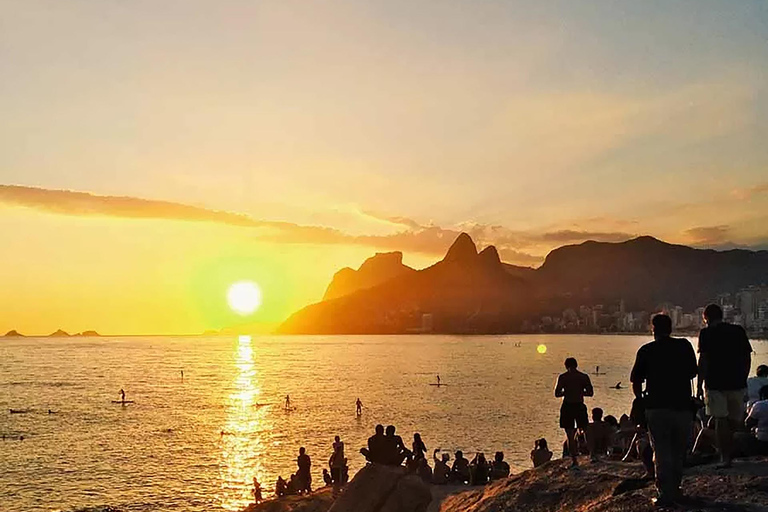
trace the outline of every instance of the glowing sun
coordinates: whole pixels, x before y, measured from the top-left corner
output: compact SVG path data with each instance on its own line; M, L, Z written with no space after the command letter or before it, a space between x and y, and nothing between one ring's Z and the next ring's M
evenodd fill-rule
M539 344L537 347L537 352L540 354L545 354L547 351L547 349L546 345L542 344Z
M233 311L241 315L248 315L253 313L260 307L262 300L262 295L260 290L256 283L249 281L241 281L233 284L229 287L227 294L227 300L230 307Z

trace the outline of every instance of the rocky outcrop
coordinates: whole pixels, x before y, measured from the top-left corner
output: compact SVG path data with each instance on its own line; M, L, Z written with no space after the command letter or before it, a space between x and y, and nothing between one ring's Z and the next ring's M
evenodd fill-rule
M15 330L10 330L3 336L6 337L24 337L24 335Z
M608 461L584 464L576 471L569 469L566 462L558 460L534 470L530 470L479 489L448 496L440 506L439 512L568 512L573 511L608 512L648 512L655 510L650 500L655 494L651 481L642 479L643 471L639 465ZM749 512L768 509L768 467L765 459L754 459L749 461L738 461L731 470L716 470L713 465L695 467L687 470L683 485L684 493L690 497L690 503L679 507L680 511L712 512L716 511Z
M394 467L375 464L368 464L358 472L341 495L337 499L328 512L425 512L432 499L430 488L416 475L407 473L405 467Z
M357 291L374 287L396 277L412 273L416 271L402 263L403 254L399 252L391 252L387 253L376 253L373 257L369 258L356 270L346 267L338 271L334 276L325 293L323 300L329 300L349 295Z
M87 330L78 334L78 336L89 337L99 337L100 335L99 333L94 330Z
M70 335L66 332L60 329L58 329L58 330L48 335L50 337L69 337Z
M426 512L650 512L655 510L650 500L655 494L652 482L642 478L644 471L640 465L611 461L589 462L585 458L579 470L568 469L569 461L558 460L482 487L469 488L465 487L432 486L432 494L435 498ZM422 510L428 493L418 479L394 474L397 468L373 468L369 466L356 475L349 487L334 504L330 490L325 489L306 497L284 498L249 507L246 512L393 512ZM717 469L713 464L687 468L682 487L689 501L675 510L682 512L764 512L768 510L768 458L753 458L735 461L733 468L726 470Z

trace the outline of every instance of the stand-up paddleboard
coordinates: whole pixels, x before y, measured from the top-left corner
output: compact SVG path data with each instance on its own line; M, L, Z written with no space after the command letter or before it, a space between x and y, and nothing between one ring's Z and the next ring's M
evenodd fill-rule
M443 387L448 386L448 384L440 383L441 384L433 383L428 384L431 386L439 387Z
M25 414L30 412L30 410L28 409L9 409L9 413L12 414Z
M124 405L128 404L132 404L135 402L131 400L120 401L122 400L112 400L112 403L115 404L120 404Z

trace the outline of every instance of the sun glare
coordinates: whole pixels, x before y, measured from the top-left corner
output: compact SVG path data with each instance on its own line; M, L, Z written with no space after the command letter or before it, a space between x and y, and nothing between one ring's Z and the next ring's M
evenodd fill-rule
M542 344L539 344L537 347L537 352L540 354L545 354L547 351L547 349L546 345Z
M233 311L241 315L248 315L253 313L260 307L262 300L261 290L254 282L248 281L243 281L232 284L229 288L227 294L227 300L230 307Z

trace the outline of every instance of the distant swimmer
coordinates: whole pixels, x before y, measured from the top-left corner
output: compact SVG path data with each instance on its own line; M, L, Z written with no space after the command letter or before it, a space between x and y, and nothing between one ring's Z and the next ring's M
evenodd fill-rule
M290 396L288 395L286 395L285 400L285 407L284 405L285 410L290 410L291 408L291 403Z
M618 389L623 389L621 385L621 381L617 383L612 387L615 389L620 390Z
M362 415L362 411L363 405L359 397L358 397L356 401L356 414L357 416L361 416Z

